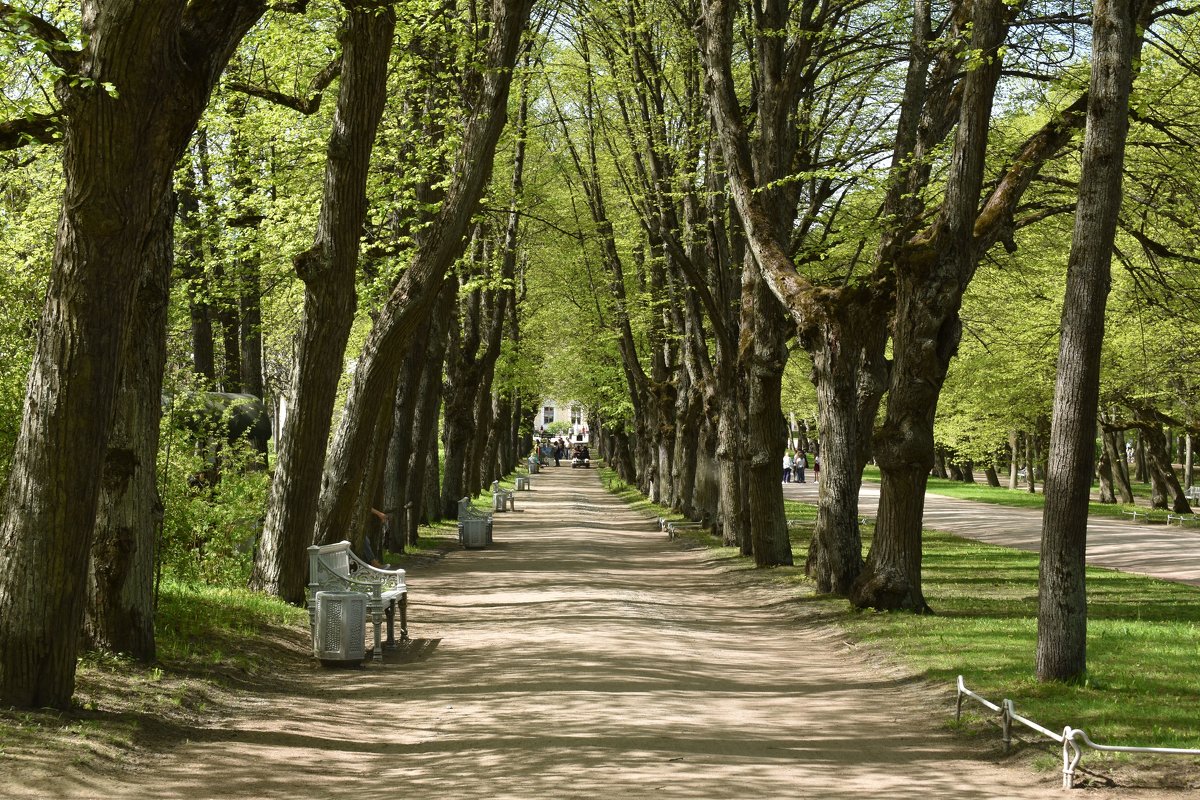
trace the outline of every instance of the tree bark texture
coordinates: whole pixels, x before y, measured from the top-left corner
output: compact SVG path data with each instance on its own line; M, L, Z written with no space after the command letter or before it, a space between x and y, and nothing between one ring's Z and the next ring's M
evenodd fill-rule
M1168 449L1166 437L1161 426L1157 424L1145 424L1140 428L1145 443L1152 488L1152 507L1165 509L1169 508L1176 513L1191 513L1191 510L1174 470L1171 455Z
M356 306L355 278L359 260L359 242L367 209L366 184L376 132L386 97L386 79L396 19L391 10L354 8L348 12L342 34L343 49L341 83L327 153L321 209L313 246L295 257L293 266L305 285L304 308L297 340L289 409L279 441L265 524L250 585L297 604L304 602L308 571L306 549L313 541L321 477L338 382L344 368L345 349ZM338 539L350 528L348 513ZM368 417L373 431L376 414Z
M448 519L457 515L457 502L467 493L466 475L469 445L474 429L474 406L477 377L473 368L479 341L480 292L476 290L458 302L450 322L446 353L446 377L443 389L443 423L442 427L443 479L441 490L441 514ZM459 287L459 280L448 280L447 285Z
M127 339L113 425L109 439L89 569L88 598L84 629L89 646L127 655L147 664L155 659L154 616L154 584L157 538L163 521L163 509L157 486L157 459L162 411L162 386L166 355L167 315L173 259L174 200L167 195L144 247L146 269L136 300L138 311Z
M818 518L804 568L820 591L846 597L862 569L863 561L858 515L862 471L870 457L873 426L886 381L884 354L887 335L885 310L855 299L840 307L843 314L827 316L817 330L801 337L813 360L812 379L817 391L819 422L822 436Z
M1105 504L1116 504L1113 477L1113 466L1108 447L1102 447L1097 467L1097 474L1099 483L1098 502Z
M144 266L143 247L169 187L172 172L208 100L212 87L239 40L264 11L265 3L216 0L194 3L99 0L89 4L83 23L84 48L78 55L61 51L54 57L71 61L87 85L63 80L56 89L62 105L64 190L52 268L27 387L25 407L0 516L0 676L0 705L67 707L73 691L76 655L86 594L87 561L92 545L103 464L107 453L124 344ZM119 98L105 90L106 83L118 88Z
M743 320L743 337L750 340L743 352L748 361L747 444L749 483L749 523L755 563L758 567L792 565L793 560L784 510L780 472L787 433L781 406L782 376L787 357L785 329L789 322L778 302L758 274L758 266L748 254L746 261L747 278L745 296L754 298L751 321Z
M426 486L431 483L433 487L433 496L438 496L439 481L436 467L438 425L443 392L443 369L446 356L447 334L457 296L457 285L447 281L440 290L434 313L428 321L423 347L419 349L421 356L416 362L420 367L417 373L402 376L402 380L418 381L416 406L411 422L412 443L408 459L406 482L403 493L406 503L413 503L408 515L406 536L410 544L417 544L419 523L423 520L431 521L440 518L441 511L437 501L430 504Z
M1122 195L1121 186L1139 0L1098 0L1093 7L1093 47L1089 102L1077 206L1061 322L1061 335L1046 480L1039 582L1037 676L1040 681L1079 680L1086 672L1087 604L1085 578L1087 514L1094 459L1100 369L1106 303L1111 281L1110 266Z

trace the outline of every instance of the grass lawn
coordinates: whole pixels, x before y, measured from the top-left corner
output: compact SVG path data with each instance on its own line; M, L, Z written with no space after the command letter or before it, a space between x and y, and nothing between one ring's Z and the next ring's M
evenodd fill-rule
M1040 485L1038 493L1030 493L1024 487L1013 491L1005 487L990 487L986 482L973 484L951 480L929 477L926 491L955 498L990 504L1041 510L1045 504ZM1125 519L1130 519L1124 512L1135 509L1145 511L1149 503L1150 487L1133 483L1135 497L1146 501L1135 505L1089 503L1089 516ZM878 483L880 479L880 473L877 467L868 466L864 471L864 481ZM1163 511L1158 516L1152 517L1152 521L1165 522L1167 512ZM1098 486L1092 485L1093 492L1098 491Z
M877 648L930 680L950 686L961 673L970 689L995 702L1012 698L1019 713L1054 731L1069 725L1085 729L1096 743L1200 749L1200 714L1195 700L1200 696L1200 589L1098 568L1088 570L1089 614L1088 654L1089 676L1082 685L1040 684L1034 679L1038 554L989 545L935 531L924 532L923 578L925 595L936 614L930 616L853 611L844 599L819 595L800 567L773 569L764 575L788 583L820 619L832 620L859 641ZM787 501L795 562L803 564L815 522L815 506ZM609 474L605 479L618 495L651 514L663 512ZM986 709L970 701L965 707L977 724ZM716 548L720 543L706 533L683 534ZM1108 758L1123 758L1086 751L1085 764ZM864 528L864 556L870 544L872 526Z

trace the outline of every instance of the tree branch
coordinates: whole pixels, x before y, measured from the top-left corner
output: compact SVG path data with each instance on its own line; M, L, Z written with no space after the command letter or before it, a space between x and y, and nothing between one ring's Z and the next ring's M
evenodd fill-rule
M977 251L984 252L998 241L1003 241L1011 253L1016 248L1012 243L1013 215L1022 196L1044 164L1072 139L1077 131L1081 130L1086 122L1087 94L1084 93L1073 103L1053 118L1026 140L1013 162L1006 170L984 204L974 224L974 238Z
M11 30L19 30L30 35L45 45L44 53L53 64L70 73L77 71L79 52L72 48L69 39L59 28L36 14L23 9L16 8L6 3L0 3L0 22L6 23Z
M293 109L305 115L315 114L319 110L323 97L323 92L340 73L342 64L340 56L332 61L314 77L309 87L309 96L305 98L286 94L265 88L238 81L231 81L227 86L232 90L260 98L272 103Z
M35 142L46 144L56 143L59 139L61 128L60 116L56 115L38 115L30 117L23 117L0 122L0 151L15 150Z

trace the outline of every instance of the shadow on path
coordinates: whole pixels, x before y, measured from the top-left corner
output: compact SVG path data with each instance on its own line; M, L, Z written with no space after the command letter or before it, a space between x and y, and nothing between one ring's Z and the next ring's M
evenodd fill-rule
M199 730L193 740L116 783L112 777L65 775L35 793L77 797L535 798L1025 798L1061 796L1057 775L993 763L999 742L964 741L944 728L952 710L948 699L907 676L878 668L831 628L802 619L786 590L737 574L702 549L683 549L603 490L594 472L559 469L534 477L534 491L517 493L518 513L495 514L495 548L450 553L437 565L410 573L412 642L361 671L310 669L310 696L268 697L218 728Z

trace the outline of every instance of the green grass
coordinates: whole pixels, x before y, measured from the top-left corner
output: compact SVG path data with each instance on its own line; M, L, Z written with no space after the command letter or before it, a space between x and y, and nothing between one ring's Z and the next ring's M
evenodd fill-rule
M929 530L924 537L923 584L927 600L937 613L932 616L848 612L843 601L813 598L812 602L841 606L846 628L863 641L877 642L932 680L951 684L962 673L969 688L994 701L1011 698L1020 713L1053 730L1069 725L1086 729L1098 743L1200 748L1200 715L1196 714L1195 698L1200 695L1200 673L1194 667L1200 648L1200 589L1099 568L1088 569L1088 676L1081 686L1037 683L1035 674L1038 555L980 543Z
M156 616L157 662L148 665L105 651L85 651L78 659L72 709L65 711L0 709L0 751L49 763L69 761L86 767L122 761L129 751L145 745L164 747L202 718L219 712L244 687L277 686L284 659L298 665L307 655L307 612L276 599L244 590L163 581Z
M1038 493L1030 493L1024 487L1013 491L1005 487L992 487L984 483L971 484L945 479L930 477L927 483L927 492L982 503L1040 510L1044 507L1044 497L1039 486ZM1137 508L1145 512L1148 503L1130 505L1089 502L1089 516L1130 520L1124 512ZM864 481L877 483L881 479L878 467L868 466L864 471ZM1149 487L1134 483L1135 497L1149 498ZM1151 516L1151 522L1165 522L1167 511L1162 511ZM1097 491L1097 486L1093 485L1093 491Z
M187 584L165 581L162 587L156 619L156 642L160 660L178 667L202 668L232 664L250 673L257 674L271 671L270 654L241 649L237 643L277 627L299 628L308 625L307 610L286 604L280 599L244 589Z
M844 599L820 595L799 567L763 572L765 578L787 582L817 619L831 620L859 641L876 648L931 681L950 687L961 673L968 687L994 702L1012 698L1019 713L1053 730L1068 725L1085 729L1097 743L1200 749L1200 720L1195 699L1200 696L1200 671L1195 668L1200 649L1200 589L1098 568L1088 569L1089 616L1087 680L1078 686L1037 683L1035 674L1038 554L989 545L934 531L924 532L923 585L934 616L853 611ZM795 563L803 564L815 522L816 506L787 501ZM616 494L645 508L647 502L627 486ZM982 726L983 707L968 703L965 710L973 713L973 726ZM690 537L715 548L720 543L700 532ZM1125 758L1088 752L1086 761L1093 764L1104 758ZM873 527L864 526L864 555L869 547ZM721 555L736 555L736 551L724 547Z

